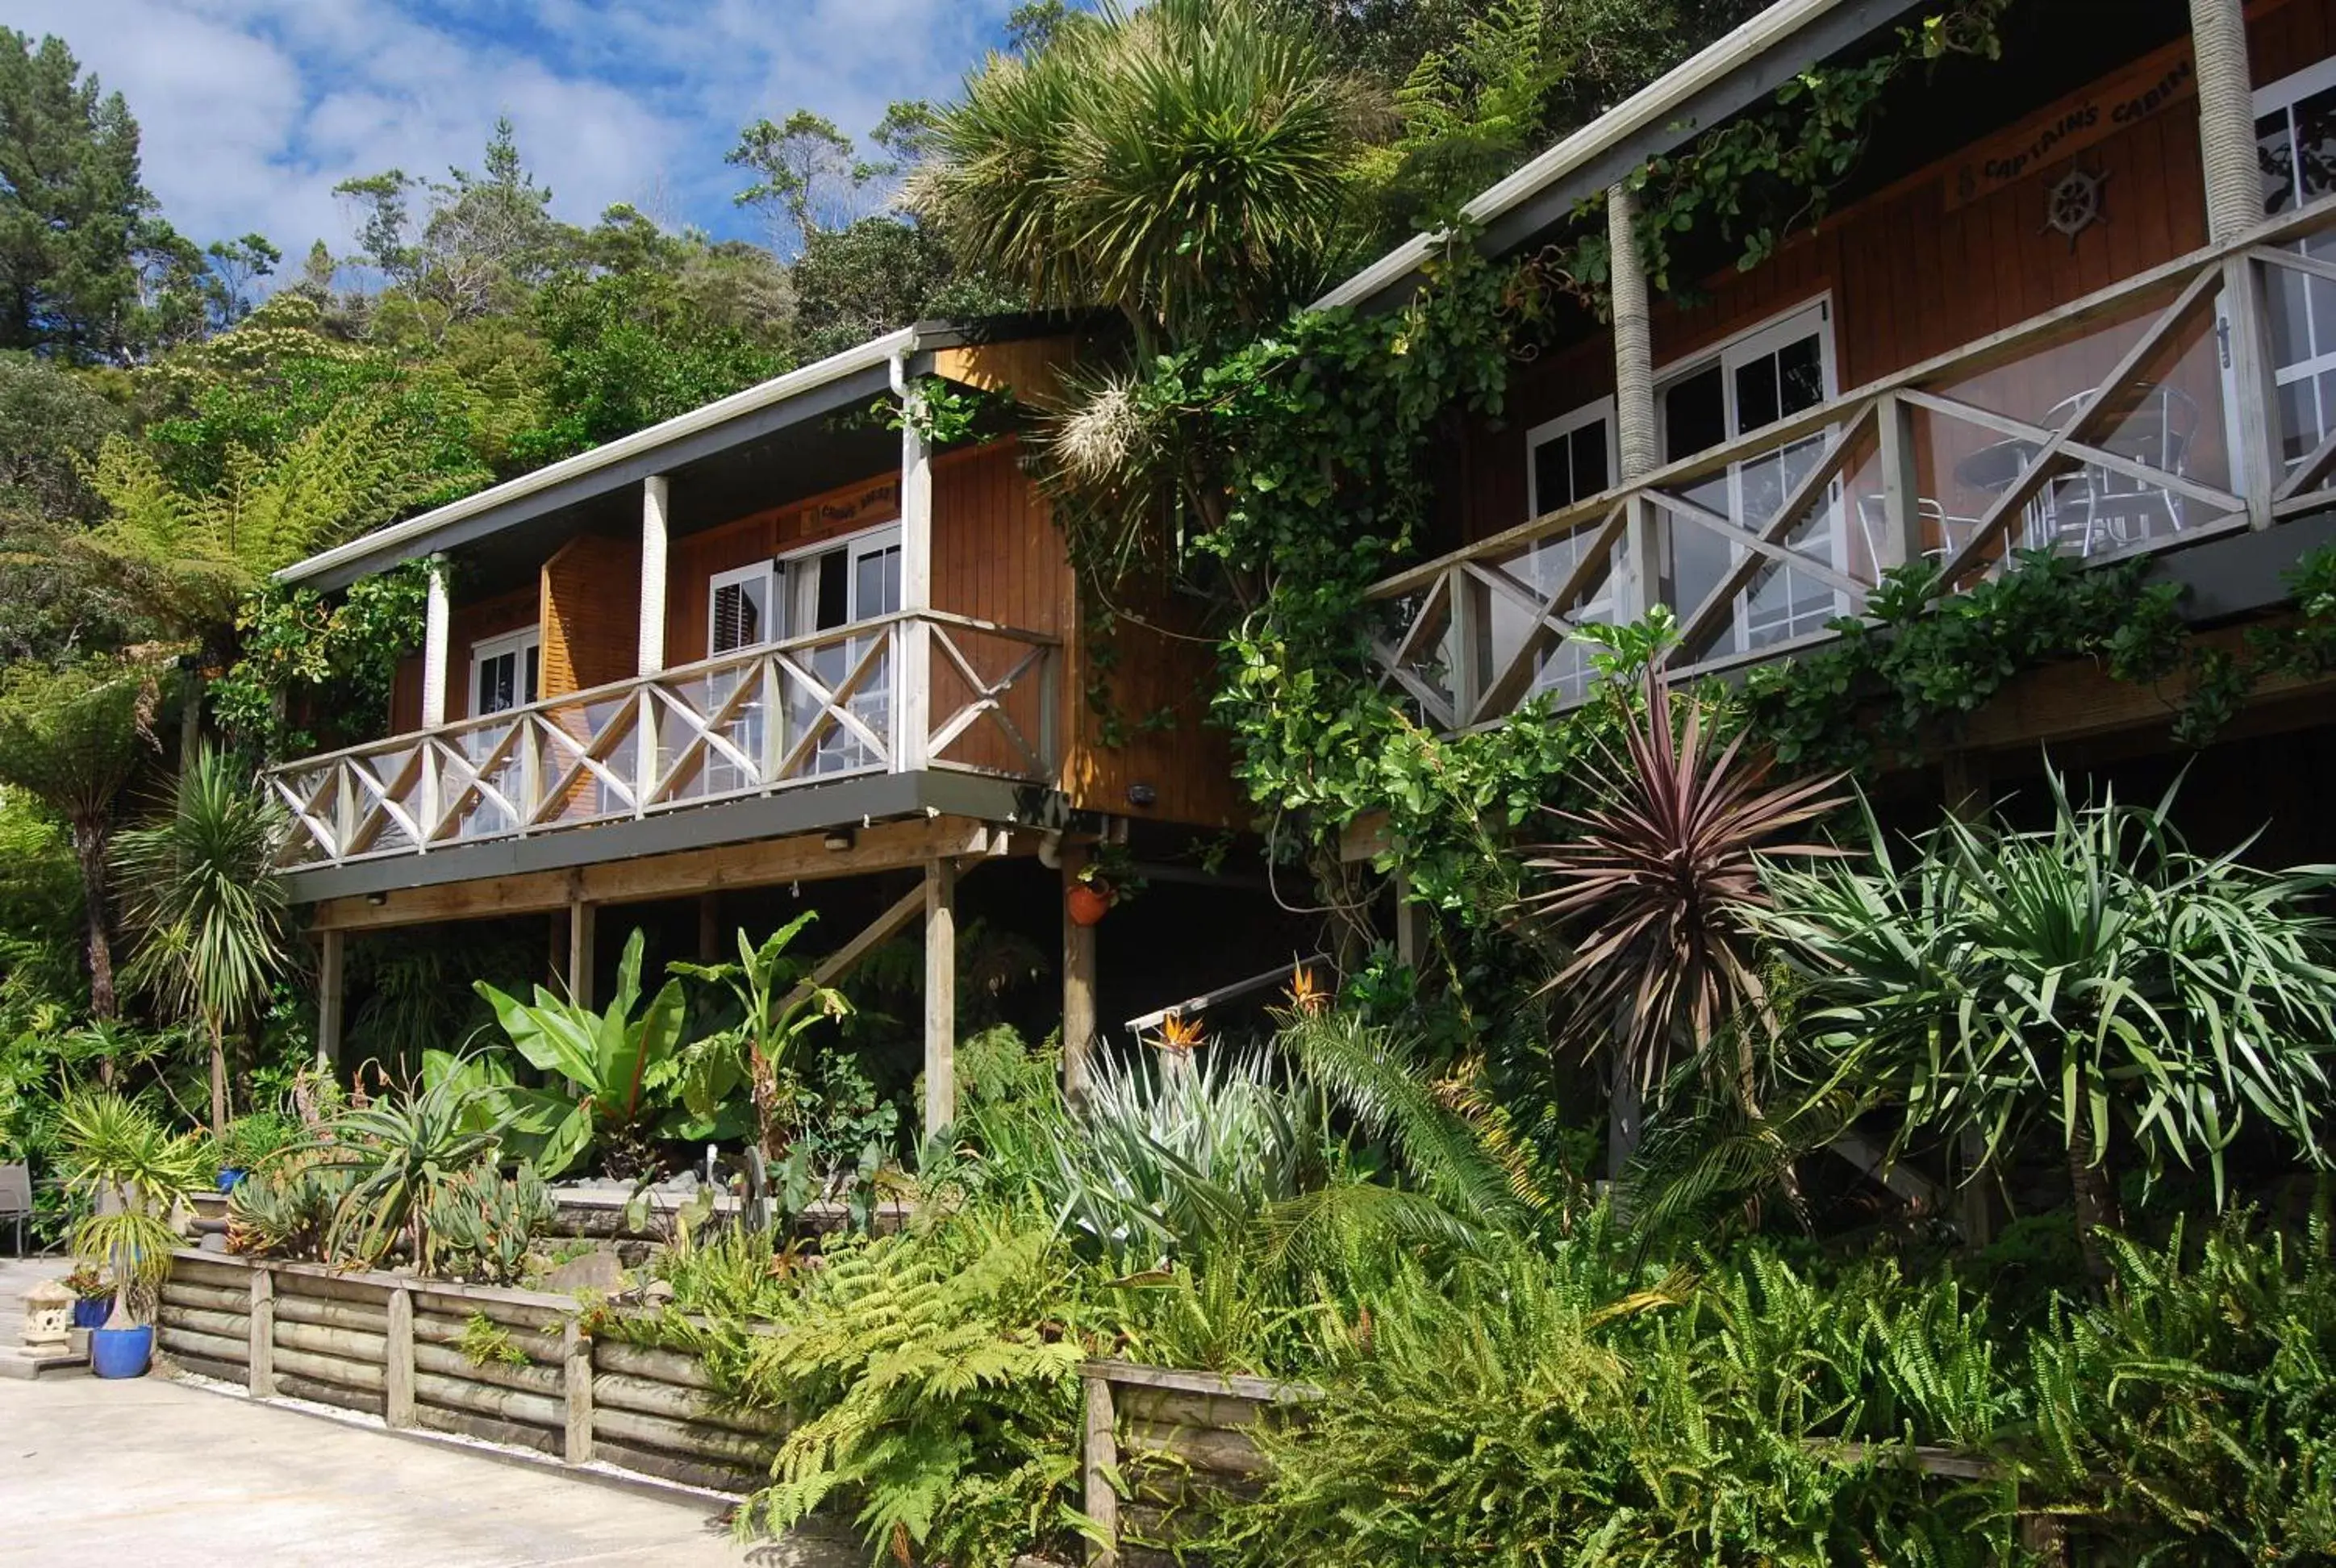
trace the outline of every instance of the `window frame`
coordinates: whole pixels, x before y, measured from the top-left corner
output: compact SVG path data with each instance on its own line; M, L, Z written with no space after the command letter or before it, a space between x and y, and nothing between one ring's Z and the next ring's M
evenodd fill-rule
M776 560L766 559L712 574L708 579L706 657L714 658L764 647L780 639L771 634L783 618L778 599ZM725 588L749 584L758 580L764 586L763 634L754 640L729 648L715 648L715 642L718 622L718 603L721 591Z
M1609 394L1532 427L1525 433L1525 485L1528 509L1527 522L1546 515L1553 509L1543 504L1539 493L1538 453L1542 447L1558 439L1572 436L1593 423L1602 422L1605 428L1609 484L1596 495L1610 493L1620 487L1619 431L1617 399ZM1578 495L1571 504L1577 504L1592 497Z
M538 624L472 641L470 647L468 698L469 718L482 718L521 709L541 701L541 626ZM480 677L485 662L514 654L514 701L511 706L484 711L480 701ZM532 698L526 697L526 655L530 649L536 653L538 695Z

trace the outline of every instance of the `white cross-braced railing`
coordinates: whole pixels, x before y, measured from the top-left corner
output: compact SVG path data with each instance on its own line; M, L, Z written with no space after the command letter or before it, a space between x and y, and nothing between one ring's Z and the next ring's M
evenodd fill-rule
M1593 671L1579 634L1585 622L1630 621L1665 606L1679 627L1669 670L1690 677L1786 654L1837 637L1837 622L1864 616L1884 572L1928 562L1932 592L1955 592L2002 570L2020 550L2040 550L2101 560L2174 548L2336 505L2336 407L2302 416L2282 357L2299 329L2292 297L2300 287L2336 288L2336 267L2308 242L2336 229L2334 199L2146 273L1383 581L1374 589L1380 675L1434 727L1449 733L1495 722L1539 695L1568 706L1587 694Z
M267 776L294 821L280 862L287 867L333 864L563 830L878 773L939 767L1052 784L1056 773L1057 640L1045 635L937 611L893 615L286 765ZM921 702L904 685L915 668L925 671Z

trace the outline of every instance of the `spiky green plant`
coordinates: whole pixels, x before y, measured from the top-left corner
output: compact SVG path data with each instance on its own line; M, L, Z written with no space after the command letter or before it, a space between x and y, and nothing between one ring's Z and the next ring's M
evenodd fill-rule
M73 1093L63 1101L59 1120L63 1173L69 1193L91 1209L75 1225L71 1242L76 1257L86 1265L106 1267L115 1284L115 1299L108 1327L124 1328L131 1325L134 1294L155 1285L169 1271L170 1255L180 1242L170 1218L175 1208L202 1183L208 1161L200 1136L170 1134L151 1111L111 1090Z
M415 1266L429 1273L436 1264L439 1247L427 1222L433 1199L475 1167L492 1164L498 1150L499 1127L479 1127L474 1114L486 1101L485 1090L459 1077L395 1087L365 1104L351 1105L326 1124L314 1147L322 1151L321 1164L340 1173L347 1183L325 1238L327 1256L376 1264L403 1241Z
M211 1108L214 1131L225 1135L229 1111L225 1038L266 1007L275 980L288 969L288 899L282 881L270 872L287 820L281 803L227 755L205 747L183 765L170 811L156 822L120 834L113 857L126 894L126 913L139 940L129 971L131 980L179 1015L200 1018L210 1045Z
M508 1178L485 1163L472 1165L429 1192L423 1201L422 1222L441 1266L453 1275L497 1286L518 1284L527 1274L538 1239L549 1230L557 1211L548 1186L530 1164L522 1162Z
M2043 1125L2061 1142L2088 1266L2098 1281L2108 1273L2098 1233L2117 1224L2111 1161L2129 1158L2154 1182L2172 1167L2206 1167L2221 1201L2226 1150L2252 1123L2269 1126L2307 1164L2325 1167L2329 1055L2336 1047L2336 926L2319 909L2336 868L2256 869L2242 862L2244 847L2212 857L2189 851L2172 823L2173 792L2152 806L2074 803L2055 774L2049 776L2050 825L2029 831L1951 820L1917 841L1903 870L1869 815L1873 866L1767 867L1776 906L1753 917L1808 976L1802 1030L1832 1054L1828 1079L1856 1082L1903 1106L1902 1141L1918 1130L1975 1135L1990 1161Z

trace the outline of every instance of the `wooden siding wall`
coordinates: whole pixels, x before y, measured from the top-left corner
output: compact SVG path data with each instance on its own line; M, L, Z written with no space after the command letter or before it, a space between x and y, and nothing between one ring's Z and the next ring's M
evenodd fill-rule
M1728 269L1701 283L1702 300L1689 308L1660 299L1652 325L1659 376L1756 326L1829 295L1838 386L1844 392L1976 340L2206 244L2196 104L2194 100L2174 103L2074 155L2044 161L2021 180L1957 208L1949 202L1949 179L1965 161L1961 151L1833 216L1748 273ZM1472 423L1445 471L1465 498L1457 521L1463 539L1479 539L1527 520L1525 433L1612 393L1610 340L1601 333L1514 373L1504 418ZM2336 0L2272 0L2250 7L2254 80L2269 84L2336 53ZM2124 343L2113 331L2030 369L2033 386L2018 385L2016 373L1968 394L2004 411L2035 416L2113 362ZM2046 193L2073 166L2107 175L2102 220L2072 239L2045 228ZM2210 472L2226 463L2215 387L2204 346L2182 368L2162 367L2160 377L2195 392L2206 411L2190 467ZM1923 456L1924 493L1932 493L1960 432ZM2186 43L2165 53L2172 62L2187 57Z
M569 541L543 566L541 578L542 636L540 690L543 697L560 696L628 678L638 673L641 549L638 541L589 534Z
M451 608L445 714L449 723L469 716L471 696L471 650L475 642L508 634L540 622L540 585ZM393 686L391 734L405 734L421 728L423 657L417 651L401 661Z
M709 657L708 609L712 579L718 574L897 519L899 513L898 476L885 473L805 501L764 511L674 539L668 547L667 661L673 666Z

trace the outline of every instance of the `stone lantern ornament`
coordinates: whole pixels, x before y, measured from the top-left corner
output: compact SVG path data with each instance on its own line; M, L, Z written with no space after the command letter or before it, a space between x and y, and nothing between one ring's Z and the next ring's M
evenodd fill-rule
M44 1280L32 1286L24 1296L24 1323L21 1339L25 1351L34 1355L62 1352L70 1340L72 1311L76 1299L73 1292L58 1281Z

